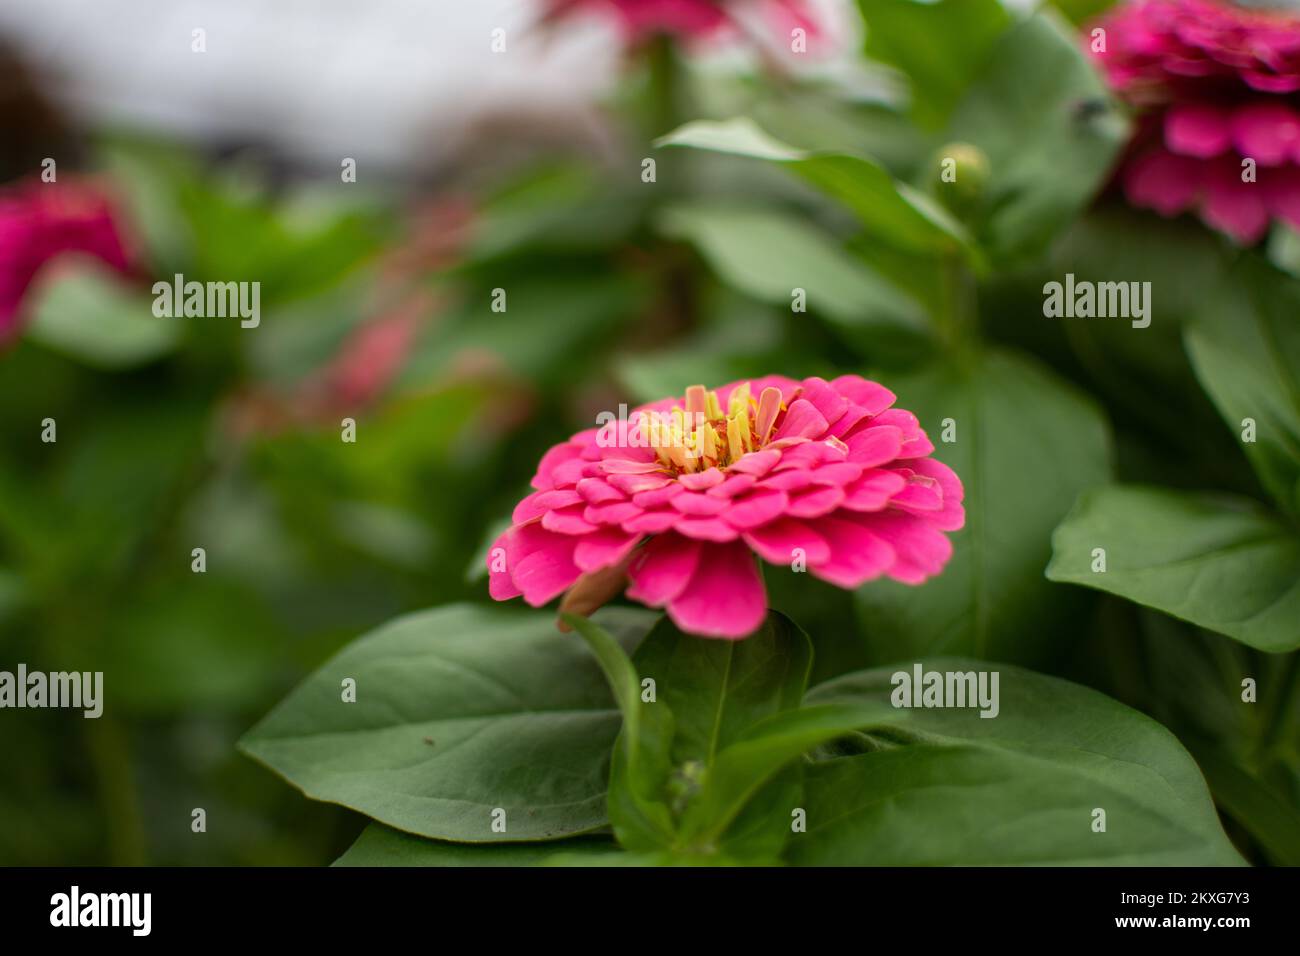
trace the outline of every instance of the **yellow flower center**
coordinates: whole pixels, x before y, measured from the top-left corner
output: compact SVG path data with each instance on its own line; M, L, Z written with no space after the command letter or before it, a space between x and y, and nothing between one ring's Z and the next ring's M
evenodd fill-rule
M673 475L698 472L714 467L724 469L747 453L761 449L770 440L776 418L783 408L780 389L773 387L765 388L756 400L751 394L750 384L746 382L731 391L725 413L716 392L697 385L687 388L684 404L675 406L666 413L640 412L638 424L642 435L654 450L661 465Z

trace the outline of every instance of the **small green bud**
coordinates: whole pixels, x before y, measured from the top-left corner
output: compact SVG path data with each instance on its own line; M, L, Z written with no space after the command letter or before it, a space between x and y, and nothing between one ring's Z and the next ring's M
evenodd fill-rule
M933 190L938 199L952 212L960 217L968 216L979 204L983 196L991 174L989 159L982 149L972 144L961 142L946 144L936 153L932 180Z

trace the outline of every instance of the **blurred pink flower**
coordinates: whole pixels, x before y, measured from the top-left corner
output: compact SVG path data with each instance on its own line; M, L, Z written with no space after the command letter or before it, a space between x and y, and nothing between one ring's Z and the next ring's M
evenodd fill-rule
M783 36L796 27L804 29L809 37L817 35L817 27L809 13L805 0L545 0L546 18L555 19L575 11L607 9L616 16L628 43L638 43L661 33L689 39L702 39L725 32L737 25L736 9L746 5L760 9L775 31Z
M892 407L896 396L877 383L847 374L829 383L819 377L796 381L776 376L731 384L712 392L695 385L681 402L670 398L635 410L621 430L612 423L579 434L544 454L532 483L536 490L515 507L512 527L497 540L488 556L491 595L499 601L521 595L536 607L567 591L565 606L590 611L631 581L627 596L651 607L663 607L681 629L708 637L741 638L759 628L767 611L765 591L753 554L772 563L802 569L846 589L881 576L916 585L943 569L953 550L946 533L964 526L963 485L948 467L928 456L935 450L912 413Z
M1106 50L1091 52L1117 93L1142 111L1140 127L1121 171L1122 184L1130 203L1170 216L1195 208L1204 222L1245 244L1259 240L1276 217L1300 229L1300 30L1300 18L1277 11L1248 10L1213 0L1136 0L1117 7L1085 32L1091 50L1093 27L1105 29ZM1254 182L1243 177L1245 159L1255 160Z
M93 256L124 275L132 274L133 268L114 209L104 192L91 181L71 179L50 183L31 180L0 189L0 342L14 334L18 327L22 302L29 287L44 266L64 253L79 252Z

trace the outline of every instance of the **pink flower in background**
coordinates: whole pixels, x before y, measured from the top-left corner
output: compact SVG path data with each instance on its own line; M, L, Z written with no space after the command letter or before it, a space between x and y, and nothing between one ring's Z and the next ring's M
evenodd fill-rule
M953 551L946 533L964 526L963 485L948 467L928 456L935 450L912 413L892 407L896 396L883 386L850 374L828 382L817 377L798 381L774 376L706 391L702 385L688 389L684 401L669 399L636 410L622 430L611 423L579 434L546 453L531 484L536 490L515 507L512 527L498 539L488 555L491 595L499 601L521 595L535 607L569 591L566 604L588 610L601 602L572 596L596 589L615 593L629 579L628 597L652 607L663 607L681 629L705 636L741 638L759 628L767 611L765 591L753 555L778 565L799 566L839 587L854 588L881 575L915 585L940 572Z
M1262 238L1274 218L1300 228L1300 17L1276 11L1248 10L1212 0L1138 0L1119 6L1085 32L1091 50L1093 27L1105 29L1105 52L1091 52L1117 93L1141 111L1141 125L1120 174L1129 202L1169 217L1194 208L1206 223L1245 244ZM1243 160L1254 159L1255 181L1243 181Z
M636 44L661 33L691 39L709 38L728 31L737 25L737 10L746 6L759 9L777 33L786 36L795 27L803 28L810 37L817 34L816 25L809 14L805 0L547 0L545 17L555 19L576 11L598 11L603 9L615 15L628 42Z
M77 252L93 256L124 275L132 274L132 266L114 210L103 192L86 180L69 180L50 183L28 181L0 190L0 342L15 333L19 323L21 305L28 288L44 266L64 253Z

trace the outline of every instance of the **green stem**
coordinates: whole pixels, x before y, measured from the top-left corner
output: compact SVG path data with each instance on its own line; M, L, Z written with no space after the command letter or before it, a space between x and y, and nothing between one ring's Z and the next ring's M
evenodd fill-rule
M952 250L944 254L942 265L942 300L938 321L941 340L955 351L960 352L977 342L978 324L977 293L974 277L964 263L959 250Z
M650 41L646 54L649 72L651 139L668 133L680 124L682 113L680 101L681 91L680 65L671 38L665 34L659 34Z

